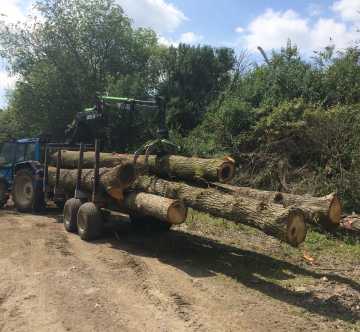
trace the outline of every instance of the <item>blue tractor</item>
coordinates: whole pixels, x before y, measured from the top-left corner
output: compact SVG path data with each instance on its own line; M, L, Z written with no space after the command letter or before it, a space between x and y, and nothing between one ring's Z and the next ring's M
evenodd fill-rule
M44 206L43 183L43 170L42 161L44 157L44 149L45 143L39 138L32 138L28 139L23 139L7 142L3 144L0 154L0 207L2 208L8 200L11 192L16 209L22 212L39 211Z

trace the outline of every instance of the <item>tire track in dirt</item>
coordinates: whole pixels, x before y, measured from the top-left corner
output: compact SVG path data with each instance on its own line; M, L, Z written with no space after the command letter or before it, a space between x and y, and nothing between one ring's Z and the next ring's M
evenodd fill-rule
M133 255L126 251L117 247L118 241L112 238L108 238L103 241L105 246L100 249L94 257L101 263L106 265L108 269L112 270L119 275L123 275L123 279L126 280L127 287L132 289L153 306L153 310L162 313L163 319L175 321L179 321L184 330L189 331L202 331L211 330L211 326L207 322L208 318L204 321L198 313L196 307L191 303L195 296L187 296L190 294L198 293L198 297L205 295L197 289L189 278L187 282L187 292L182 293L178 286L179 278L184 279L184 273L179 274L170 266L159 263L156 259L149 260L146 258ZM218 325L213 322L213 326Z
M147 264L140 259L122 251L115 250L107 246L97 246L85 243L76 237L71 239L73 244L77 249L76 251L82 261L88 263L89 258L96 267L96 271L101 279L106 280L107 286L116 289L121 285L121 293L131 293L131 297L127 296L127 302L132 303L131 298L137 299L133 306L141 308L141 313L137 312L134 319L139 315L144 316L150 321L155 322L155 326L148 327L147 330L174 331L183 331L188 330L188 324L171 309L170 297L162 293L156 285L158 283L157 278ZM93 263L94 257L98 263ZM84 247L87 247L86 251Z
M297 330L302 331L320 330L328 331L345 325L329 318L312 312L304 314L303 302L287 302L269 292L266 287L280 288L254 274L257 263L249 270L245 270L254 253L220 245L200 237L177 231L147 236L131 232L120 233L115 240L111 235L93 243L82 242L77 235L66 233L62 224L57 223L54 218L29 215L5 214L0 211L0 331L28 332L99 331L266 331L274 330L281 331ZM337 306L338 298L332 297L333 306Z

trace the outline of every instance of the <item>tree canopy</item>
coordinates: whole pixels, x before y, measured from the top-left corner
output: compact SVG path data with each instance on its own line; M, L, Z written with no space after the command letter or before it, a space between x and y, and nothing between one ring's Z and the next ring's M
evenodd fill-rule
M310 57L301 55L300 50L290 40L283 48L268 55L265 62L253 64L230 48L183 44L167 47L161 45L155 32L150 29L135 28L120 6L113 0L41 0L36 3L39 18L20 24L8 24L0 21L0 56L6 59L11 72L20 77L9 99L8 107L0 112L1 141L14 137L35 136L46 133L51 134L54 140L63 140L65 128L80 110L93 105L96 93L107 93L118 96L145 98L161 95L167 103L167 121L172 139L181 145L185 154L208 156L227 153L238 159L245 154L272 156L263 164L263 175L254 177L254 185L270 189L276 189L269 178L278 167L274 160L285 161L291 167L306 169L315 174L312 183L313 190L318 193L330 189L346 193L351 206L360 200L360 192L349 185L351 179L360 183L359 172L356 167L358 160L360 84L360 51L356 42L347 49L338 52L333 44ZM154 134L153 122L129 123L116 114L111 123L114 150L134 149ZM313 184L322 182L318 188Z

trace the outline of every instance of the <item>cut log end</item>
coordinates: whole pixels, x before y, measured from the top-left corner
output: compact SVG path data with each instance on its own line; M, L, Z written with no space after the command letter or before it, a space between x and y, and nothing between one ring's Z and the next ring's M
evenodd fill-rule
M234 163L230 162L225 162L219 167L218 172L218 176L219 182L224 183L226 183L233 179L235 171L235 168Z
M184 204L180 201L174 201L171 205L168 210L168 221L170 224L177 225L181 224L186 221L187 215L187 209Z
M340 223L341 218L342 214L342 210L341 203L339 199L336 194L334 194L330 204L329 213L329 218L330 222L334 225L339 225Z
M290 214L288 218L287 231L286 237L287 237L286 241L291 245L295 247L296 247L304 241L306 237L307 230L305 222L304 216L300 211L296 210L290 212Z

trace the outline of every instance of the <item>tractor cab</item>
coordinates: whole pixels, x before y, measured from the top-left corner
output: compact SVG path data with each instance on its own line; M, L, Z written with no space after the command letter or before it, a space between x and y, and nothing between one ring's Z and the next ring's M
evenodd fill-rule
M41 158L41 143L39 138L33 138L27 139L27 138L7 142L2 145L0 152L0 208L4 205L9 197L9 194L13 185L14 180L14 176L17 170L23 167L29 167L29 162L39 162Z

